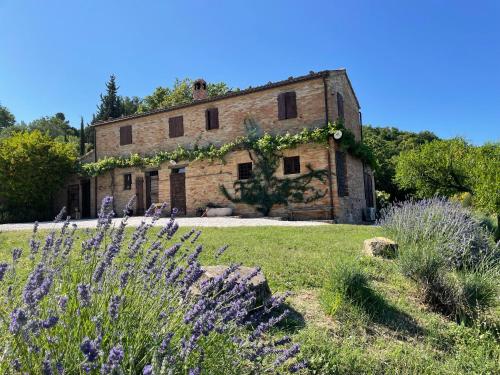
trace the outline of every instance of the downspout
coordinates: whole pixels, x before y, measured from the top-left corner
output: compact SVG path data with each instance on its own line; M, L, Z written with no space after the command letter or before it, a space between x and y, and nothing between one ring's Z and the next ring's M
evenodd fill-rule
M334 216L333 193L332 170L332 164L330 148L331 146L331 138L329 135L328 140L327 158L328 162L328 179L329 187L330 209L330 219L334 221ZM325 74L327 75L323 75L324 92L325 112L325 125L327 126L329 122L328 105L328 88L326 78L329 73Z
M98 215L97 210L97 203L98 183L98 179L97 174L94 179L94 199L95 217L99 216ZM97 162L97 143L96 130L95 125L93 129L94 135L94 162Z

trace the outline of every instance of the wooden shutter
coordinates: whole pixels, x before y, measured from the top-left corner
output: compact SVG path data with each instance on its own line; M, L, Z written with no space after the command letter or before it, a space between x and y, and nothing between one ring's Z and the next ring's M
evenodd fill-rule
M284 174L295 174L300 173L300 157L298 156L295 156L291 157L285 157L284 160Z
M130 125L128 126L126 126L120 127L120 145L123 145L132 144L132 126Z
M344 100L342 94L339 92L337 92L337 104L338 114L338 118L343 119L344 119Z
M286 93L282 93L278 95L278 120L282 120L286 119Z
M296 94L295 92L294 92L287 92L285 98L286 106L285 104L286 110L286 117L287 119L296 118L297 116Z
M347 182L346 156L344 152L340 151L336 151L335 155L336 157L336 166L337 184L338 196L343 197L348 195Z
M179 137L184 135L183 120L183 116L179 116L175 117L169 118L169 136L170 138Z
M206 110L206 128L207 130L218 129L219 127L219 123L218 108L211 108Z

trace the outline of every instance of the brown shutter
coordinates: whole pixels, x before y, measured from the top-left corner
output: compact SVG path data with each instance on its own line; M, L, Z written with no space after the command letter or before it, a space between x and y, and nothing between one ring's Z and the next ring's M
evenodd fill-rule
M219 129L219 125L218 108L211 108L206 110L206 130Z
M184 135L183 122L183 116L179 116L175 117L169 118L169 136L170 138L179 137Z
M278 120L282 120L286 119L286 93L282 93L278 95Z
M344 102L342 94L339 92L337 92L337 100L338 118L343 119L344 119Z
M126 126L120 127L120 145L123 145L132 144L132 126L128 125L130 126Z
M347 179L346 156L344 152L336 151L335 155L336 157L336 166L337 184L338 196L343 197L348 195Z
M295 92L294 92L287 92L286 95L286 106L285 104L286 110L286 117L287 119L296 118L297 116L296 94Z

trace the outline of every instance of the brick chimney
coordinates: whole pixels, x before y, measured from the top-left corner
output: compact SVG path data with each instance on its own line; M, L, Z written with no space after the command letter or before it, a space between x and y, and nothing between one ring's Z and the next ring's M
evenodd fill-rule
M204 79L198 79L194 81L193 86L193 97L194 101L207 99L207 85Z

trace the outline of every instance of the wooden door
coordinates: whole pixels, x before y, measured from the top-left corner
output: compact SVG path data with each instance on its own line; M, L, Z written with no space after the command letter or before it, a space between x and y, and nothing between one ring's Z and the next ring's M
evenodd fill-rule
M143 215L144 213L144 189L143 185L144 179L143 177L136 177L136 214L139 215Z
M178 208L178 215L186 215L186 200L185 177L185 168L180 168L178 169L173 169L170 175L170 186L171 208Z
M89 218L91 215L91 189L90 180L84 180L81 182L82 196L82 218Z

